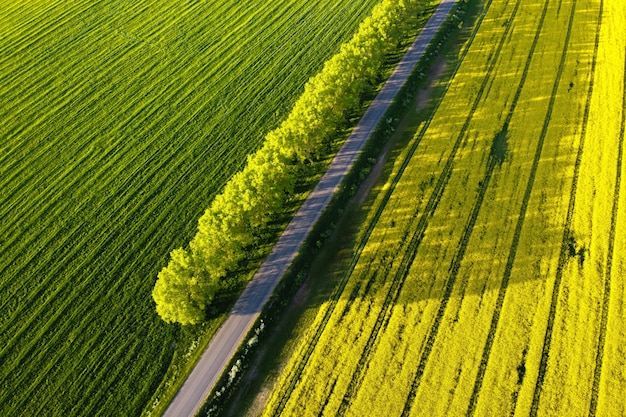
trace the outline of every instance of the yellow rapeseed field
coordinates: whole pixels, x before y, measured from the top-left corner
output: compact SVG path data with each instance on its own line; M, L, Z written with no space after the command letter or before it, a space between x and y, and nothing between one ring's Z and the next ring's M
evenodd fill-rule
M265 410L265 415L434 416L523 416L626 415L626 336L625 315L626 239L626 192L622 192L625 115L626 31L626 3L616 0L487 0L445 94L432 119L424 123L394 163L390 177L377 188L354 249L352 261L334 295L320 307L318 315L284 369Z

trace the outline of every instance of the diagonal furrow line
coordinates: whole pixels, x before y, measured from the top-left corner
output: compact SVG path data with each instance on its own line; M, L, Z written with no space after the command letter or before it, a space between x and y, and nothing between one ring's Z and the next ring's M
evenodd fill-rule
M460 264L464 256L486 193L493 172L497 164L496 158L490 158L485 176L480 185L477 198L472 210L459 245L459 249L455 255L450 267L450 275L446 283L441 302L438 309L434 323L426 341L414 380L402 413L403 417L408 416L410 411L429 356L433 346L441 323L460 268ZM419 237L420 241L423 234L423 230Z
M459 249L451 263L450 272L435 319L428 336L402 414L405 417L409 415L427 363L440 327L450 297L460 269L460 264L464 256L488 186L494 170L498 162L496 157L490 157L485 178L481 183L477 199L473 208L459 245ZM533 42L527 58L526 63L509 115L500 134L505 134L511 117L525 83L534 52L538 43L550 2L549 0L545 4ZM534 168L538 162L541 151L542 139L540 141L534 163ZM549 120L551 110L550 108L546 120ZM534 171L530 178L534 178ZM544 131L541 136L546 136ZM558 86L558 79L556 85Z
M463 130L457 139L456 145L438 182L421 217L411 240L402 258L401 263L393 278L392 283L383 303L383 307L378 314L377 319L368 339L338 411L338 415L344 415L351 402L353 396L359 389L363 381L364 372L367 368L366 364L370 361L371 353L376 345L376 341L381 330L385 330L390 319L392 308L396 303L408 274L428 224L428 220L434 212L440 201L452 171L454 157L471 119L471 115L467 120ZM403 163L402 168L395 177L378 210L375 221L377 221L392 193L400 179L419 142L428 128L432 117L421 131L419 136ZM491 4L491 0L486 6L471 40L477 32ZM463 54L454 72L455 75L471 45L471 41ZM481 100L483 88L476 100L476 104ZM497 59L499 52L492 56L493 64ZM506 39L508 32L508 27L503 35L502 40ZM489 80L492 66L486 76L485 80ZM517 6L512 14L513 18L517 11ZM417 218L417 210L411 218ZM347 275L352 272L353 267Z
M280 415L284 409L292 392L299 381L306 366L336 306L345 287L361 256L363 250L380 218L385 207L422 139L431 122L431 117L423 127L403 161L399 170L385 194L357 247L344 276L334 291L330 299L330 304L311 339L307 343L307 347L291 377L288 385L273 414ZM464 50L454 71L453 78L468 52L493 0L489 0ZM478 106L482 92L486 86L489 76L487 76L474 105L473 110ZM467 129L472 112L465 123L463 133ZM438 110L441 101L436 104L433 114ZM461 144L462 133L457 141L457 145ZM445 87L444 96L449 88L450 83ZM501 41L502 44L506 36L506 32ZM494 63L497 54L492 57ZM488 72L489 75L493 65Z
M571 226L576 200L576 193L584 144L584 140L586 135L587 121L590 112L586 108L585 117L585 123L577 156L572 187L565 226L562 238L561 247L552 295L548 321L545 334L537 381L535 387L530 413L530 416L537 417L542 390L547 368L552 337L552 333L555 319L558 299L563 273L569 250L569 240L571 236ZM594 59L592 71L592 80L590 83L589 95L593 90L593 73L595 70L597 49L599 44L600 21L598 25L594 53ZM601 19L603 8L603 4L601 1L600 10L600 19Z
M474 414L477 401L479 397L490 354L492 348L511 274L520 240L522 230L535 179L539 161L557 93L564 68L572 30L576 7L576 0L573 1L564 48L553 89L548 111L537 147L530 175L523 199L514 234L512 244L499 290L498 296L489 331L485 345L467 412L468 417ZM588 116L592 85L590 90L584 115ZM579 147L579 155L582 155L583 139ZM594 52L593 68L597 58ZM577 157L577 169L580 164ZM509 121L513 113L509 113ZM575 179L579 170L576 169Z
M621 124L618 145L617 165L616 180L613 201L612 214L609 238L605 275L605 280L604 293L601 314L600 332L599 336L597 352L595 363L594 378L591 396L589 415L591 417L596 416L602 371L603 355L605 346L611 288L612 268L614 250L616 234L617 220L619 212L619 207L622 165L624 149L624 140L626 125L626 53L625 55L623 101Z

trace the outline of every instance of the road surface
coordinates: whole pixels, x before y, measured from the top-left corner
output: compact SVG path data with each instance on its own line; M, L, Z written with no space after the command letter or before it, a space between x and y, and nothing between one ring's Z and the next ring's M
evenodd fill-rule
M405 83L433 37L457 0L442 0L440 4L357 125L336 156L325 174L290 222L272 251L241 295L228 318L214 337L189 376L164 414L167 417L192 417L197 413L230 360L257 319L263 307L298 252L305 239L330 201L345 176L357 158L361 150L385 114L394 98Z

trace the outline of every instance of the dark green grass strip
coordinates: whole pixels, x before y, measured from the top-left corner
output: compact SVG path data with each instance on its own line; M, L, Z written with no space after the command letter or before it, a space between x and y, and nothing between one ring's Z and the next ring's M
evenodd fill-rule
M318 416L323 416L326 408L335 389L337 381L338 378L335 378L327 395L318 414Z
M546 1L543 10L537 30L529 53L527 58L525 67L509 113L501 131L496 137L484 179L481 181L477 199L472 210L459 245L459 248L451 264L450 272L434 322L425 344L402 414L405 417L409 415L427 363L431 353L453 289L463 259L490 181L494 169L501 161L494 153L498 147L498 142L505 140L499 136L507 134L508 125L523 89L532 60L544 23L550 1ZM538 163L541 147L539 146L534 165ZM515 20L513 15L509 22ZM510 22L508 27L513 26Z
M621 123L619 140L618 145L617 166L616 179L613 202L611 224L606 265L604 294L601 315L600 331L595 365L593 385L591 393L589 416L592 417L596 415L602 370L603 358L606 336L611 288L612 268L614 250L616 234L617 220L619 213L619 207L622 165L624 149L624 140L626 124L626 57L625 55L623 102Z
M580 163L583 152L584 140L586 133L586 121L581 139L581 143L577 157L566 222L563 234L558 264L555 276L555 280L551 299L551 303L546 331L543 344L537 382L536 383L530 412L530 416L537 416L539 409L539 405L542 389L546 374L552 337L552 333L555 319L563 272L569 253L569 242L572 235L571 230L571 223L575 207L577 186L580 169ZM596 37L595 51L597 51L599 41L600 21L598 25L598 31ZM592 74L592 81L590 85L590 93L592 93L593 83L593 72L595 72L595 61L594 59ZM601 19L603 8L603 4L601 1L600 14ZM585 116L588 120L588 109Z
M510 278L518 248L528 206L531 196L543 146L549 125L554 104L564 68L570 40L576 8L576 0L572 4L568 28L563 51L551 97L548 110L537 147L531 170L514 233L512 244L499 290L498 296L489 331L485 345L467 412L467 416L472 416L474 413L493 344ZM590 93L588 95L585 113L588 117ZM581 144L578 149L581 156L583 142L581 138ZM510 120L513 115L511 111L506 119ZM515 104L520 95L516 94ZM597 55L594 52L594 63ZM575 171L575 178L578 171ZM579 159L576 164L579 165Z
M300 379L305 367L315 348L319 339L335 308L351 275L354 270L367 243L385 207L422 139L432 119L431 117L424 125L403 161L389 188L386 192L377 208L376 212L369 224L359 243L343 278L336 288L331 297L329 307L311 339L307 344L307 348L300 359L296 369L291 376L289 384L284 392L276 409L273 415L278 415L282 413L295 387ZM468 52L478 30L493 0L489 0L481 17L480 20L460 58L457 66L454 71L455 75ZM441 102L437 102L433 115L439 107ZM374 279L377 274L373 273L371 279ZM447 91L450 85L449 83L444 91ZM476 101L477 104L480 100L480 96ZM506 34L504 35L501 42L505 39ZM437 201L440 196L435 198ZM469 121L465 123L468 125ZM460 138L458 141L460 145Z

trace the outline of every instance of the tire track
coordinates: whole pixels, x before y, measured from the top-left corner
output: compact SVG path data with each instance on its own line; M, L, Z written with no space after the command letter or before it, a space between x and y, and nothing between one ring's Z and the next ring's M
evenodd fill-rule
M294 389L301 377L305 367L309 360L336 306L351 275L359 261L363 250L380 218L385 207L416 150L430 124L432 119L429 119L421 130L417 138L412 145L396 175L392 181L390 186L384 195L374 215L357 247L350 263L342 280L338 285L332 295L330 300L330 304L324 315L311 340L307 343L307 347L296 369L290 379L289 385L283 394L273 414L274 415L280 415L284 409ZM484 12L464 51L454 72L453 77L461 63L467 54L478 30L493 0L489 0ZM433 111L434 114L439 107L441 102L438 102ZM450 84L445 87L446 93L449 88ZM460 144L460 140L457 140L457 144ZM476 100L477 104L481 97ZM470 123L466 121L466 126ZM504 40L506 36L502 38Z
M371 352L375 346L375 342L380 331L385 330L390 319L392 308L396 303L420 244L428 225L428 220L433 214L440 201L452 171L454 158L468 128L471 120L485 89L481 88L475 101L475 105L469 115L459 135L436 186L422 215L405 253L402 258L401 263L392 281L392 285L386 297L374 327L369 337L354 375L350 383L339 410L339 415L343 415L350 404L352 396L358 391L363 379L363 372L368 368L364 365L369 362ZM492 55L490 65L483 83L483 87L487 85L496 62L500 54L501 48L507 37L511 26L509 24L501 39L497 52ZM389 190L384 201L385 206L388 199L404 171L403 168L394 179L393 186ZM476 34L491 4L489 1L473 35ZM521 3L519 0L513 11L510 19L514 18ZM491 158L493 166L499 162L498 158ZM424 126L419 138L423 136L428 126ZM411 155L405 160L407 164L415 149L412 149ZM470 44L461 58L464 58L469 48ZM461 59L455 73L463 60ZM383 205L378 210L382 212ZM417 211L412 216L417 217Z
M503 304L517 252L528 207L544 142L561 79L570 42L576 8L576 0L572 4L567 32L564 47L547 113L536 151L530 175L520 209L511 247L500 286L497 300L485 346L483 351L479 368L467 412L468 417L473 415L479 396L498 325ZM586 119L588 118L591 92L592 88L590 86L585 112ZM576 180L581 158L577 157L575 172L574 176ZM593 54L592 75L594 70L597 54L597 47ZM582 155L583 140L581 139L578 155ZM512 111L506 119L510 121L513 115Z
M425 343L415 376L413 381L401 417L408 417L420 385L425 368L431 353L455 283L460 269L460 265L463 259L489 184L496 166L502 163L502 158L498 150L506 140L508 125L523 89L532 60L545 20L550 2L547 0L544 5L543 11L527 58L525 67L509 113L501 131L495 137L484 179L480 183L478 195L463 233L458 250L450 266L450 273L445 285L441 303L436 314L435 319ZM538 147L538 153L534 159L537 165L541 151L541 147ZM509 22L514 21L515 16L511 16ZM507 29L513 26L510 22ZM496 55L500 54L500 47ZM550 111L546 119L549 120Z
M589 108L586 108L584 117L585 122L581 136L581 142L577 156L573 180L565 226L562 238L558 264L555 276L555 281L551 298L551 304L549 314L540 363L537 382L536 383L530 412L530 416L537 417L541 394L547 368L557 305L564 268L568 257L570 240L572 236L571 224L576 202L576 193L587 127L587 122L589 115ZM593 78L595 71L599 42L600 30L603 8L603 1L600 2L600 15L594 50L594 60L592 64L592 77L588 94L588 101L590 100L594 85Z
M603 359L609 310L609 306L611 290L612 267L617 225L617 218L619 214L619 207L622 165L624 149L624 140L626 124L626 54L625 56L624 73L625 75L623 89L623 100L620 134L618 142L617 168L610 229L608 249L605 273L605 281L603 301L602 305L600 330L597 353L595 364L594 377L589 412L589 416L592 417L596 415L602 370Z
M393 278L392 283L383 303L383 306L378 315L374 326L367 341L358 363L340 406L337 415L341 416L345 414L353 397L358 391L362 383L371 358L371 353L377 345L378 335L386 329L392 314L392 310L398 299L428 224L428 220L434 212L440 200L451 173L452 164L449 169L444 171L427 204L409 244L402 257L400 265ZM377 221L401 178L417 147L427 130L432 118L430 118L424 126L403 162L401 168L395 176L380 205L377 210L374 222ZM490 0L485 6L484 10L466 48L460 58L452 76L453 79L465 57L492 3ZM364 247L374 225L372 223L368 229L369 233L361 243ZM464 135L465 131L458 136L456 144L460 144ZM493 56L493 63L497 60L499 53ZM412 219L416 218L418 214L417 209L413 214ZM454 155L450 155L448 162L453 162ZM436 106L433 115L438 110L441 100ZM506 30L501 39L505 39L508 35ZM346 275L346 279L351 275L353 268ZM480 102L481 96L476 98L476 103ZM465 124L469 127L469 117ZM406 229L411 230L411 223ZM446 92L451 84L450 82L446 88ZM489 79L489 71L485 79ZM515 8L513 14L517 12ZM457 145L454 152L456 154ZM522 4L518 1L517 5Z

